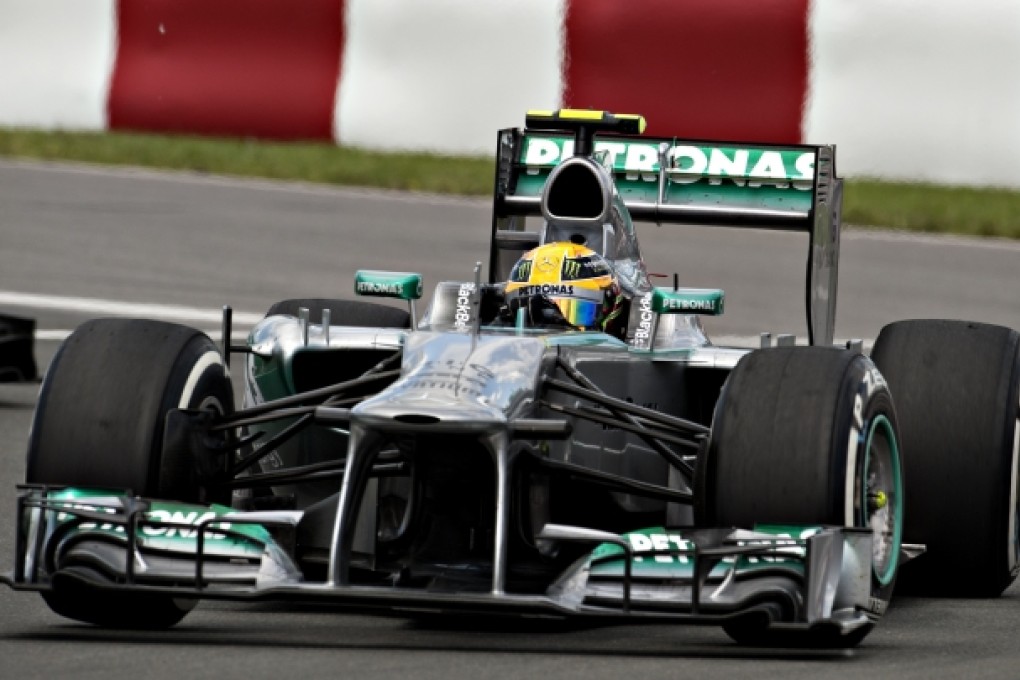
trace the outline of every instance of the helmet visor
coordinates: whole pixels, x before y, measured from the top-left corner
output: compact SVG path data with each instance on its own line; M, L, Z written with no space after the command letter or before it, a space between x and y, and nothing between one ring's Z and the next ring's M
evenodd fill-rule
M601 304L595 301L572 298L551 298L551 302L555 304L566 321L574 327L582 327L588 329L595 328Z

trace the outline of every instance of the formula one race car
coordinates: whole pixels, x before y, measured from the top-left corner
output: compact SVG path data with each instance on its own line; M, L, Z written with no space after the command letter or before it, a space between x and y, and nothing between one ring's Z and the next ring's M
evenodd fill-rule
M529 112L526 128L500 131L487 279L480 264L466 281L440 282L420 319L421 276L413 273L358 271L355 293L408 301L410 309L353 300L286 300L275 304L242 345L219 348L198 330L156 321L101 319L82 324L60 349L44 378L28 448L27 483L20 488L15 570L3 580L14 589L39 591L53 611L73 619L112 627L165 627L177 623L199 598L330 601L356 608L712 623L741 643L848 646L861 641L887 608L894 584L932 595L997 596L1015 579L1018 566L1017 486L1020 439L1020 335L1011 329L956 321L903 321L883 328L869 359L858 341L833 346L842 189L832 147L747 145L641 137L643 118L589 111ZM809 347L763 335L760 350L712 345L700 319L723 313L723 291L651 285L631 220L792 230L808 234L806 303ZM236 410L228 367L232 352L245 355L243 405ZM231 337L228 307L222 337Z

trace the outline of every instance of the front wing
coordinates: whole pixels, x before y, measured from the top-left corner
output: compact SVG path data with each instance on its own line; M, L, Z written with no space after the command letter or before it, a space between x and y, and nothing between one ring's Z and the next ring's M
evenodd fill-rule
M547 540L590 542L595 548L568 568L541 594L355 585L305 581L293 558L293 539L301 512L237 512L222 506L200 506L143 499L111 491L23 486L19 495L15 569L0 579L16 590L49 591L72 584L110 592L141 592L202 599L316 601L348 605L357 609L417 610L567 617L595 617L608 620L717 623L748 616L761 617L773 628L802 630L827 629L845 635L871 624L885 607L870 597L872 536L868 530L833 527L760 527L753 531L737 529L648 529L619 536L589 529L549 525L543 533Z

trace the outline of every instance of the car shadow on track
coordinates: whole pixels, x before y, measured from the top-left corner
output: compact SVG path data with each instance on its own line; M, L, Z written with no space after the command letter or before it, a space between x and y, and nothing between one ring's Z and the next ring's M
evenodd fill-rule
M227 628L185 622L167 631L115 631L68 623L16 633L6 639L37 642L191 646L294 649L343 651L447 652L484 654L508 653L617 658L649 658L799 660L834 661L855 656L854 650L828 650L739 647L716 628L660 625L612 626L538 619L515 620L473 616L355 617L345 614L340 626L329 625L330 617L314 615L315 626L297 621L275 620L273 626L266 625L267 617L259 615L258 621L248 621L243 614Z

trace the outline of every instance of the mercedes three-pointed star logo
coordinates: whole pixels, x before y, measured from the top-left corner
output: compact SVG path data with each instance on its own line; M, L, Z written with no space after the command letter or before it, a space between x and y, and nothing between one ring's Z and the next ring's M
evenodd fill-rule
M536 264L536 268L541 272L546 274L560 267L560 258L554 255L544 254Z

